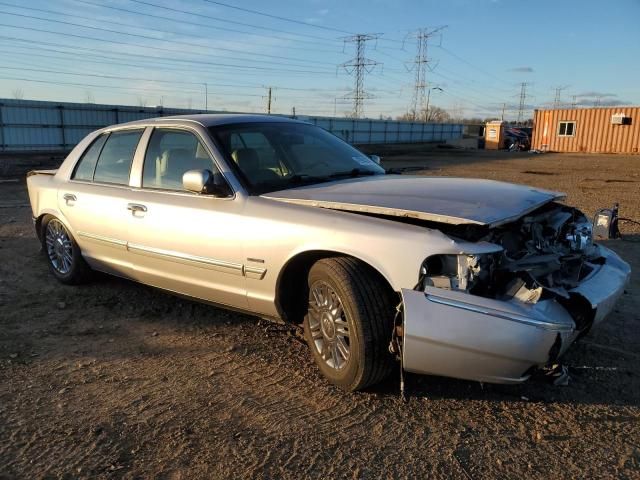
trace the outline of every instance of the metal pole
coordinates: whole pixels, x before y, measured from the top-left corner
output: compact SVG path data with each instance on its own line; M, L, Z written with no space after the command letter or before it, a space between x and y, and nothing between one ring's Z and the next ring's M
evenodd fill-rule
M204 85L205 87L205 111L208 111L208 85L205 81Z
M1 151L6 149L5 142L4 128L3 117L2 113L4 104L0 104L0 147Z
M267 113L270 114L271 114L272 93L272 89L270 86L268 89L268 96Z
M428 91L426 104L425 117L425 124L428 120L430 99L431 88L429 88Z
M65 150L66 146L66 137L65 133L64 116L64 107L63 105L59 105L58 107L59 111L60 127L61 131L62 149L63 150Z

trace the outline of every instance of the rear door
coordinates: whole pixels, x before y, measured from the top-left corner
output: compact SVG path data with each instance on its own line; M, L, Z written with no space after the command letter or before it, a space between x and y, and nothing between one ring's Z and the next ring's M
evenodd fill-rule
M186 191L182 185L182 175L191 169L210 170L219 182L225 182L212 156L200 138L190 129L167 128L154 128L149 140L142 167L140 187L133 190L131 199L137 210L131 212L130 240L128 245L135 279L161 288L217 303L243 309L247 307L243 246L243 235L250 234L242 220L243 198L235 195L221 198Z
M95 139L85 152L76 165L70 179L58 193L58 203L87 261L94 267L117 275L129 277L131 273L130 263L127 250L127 233L131 216L128 208L131 192L129 185L131 166L144 129L138 128L105 133Z

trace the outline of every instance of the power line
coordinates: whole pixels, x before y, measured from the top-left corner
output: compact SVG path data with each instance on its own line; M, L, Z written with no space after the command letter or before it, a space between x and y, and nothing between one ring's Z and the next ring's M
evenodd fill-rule
M141 4L169 11L205 18L228 23L251 27L252 28L282 33L320 40L332 42L337 41L334 39L306 34L297 33L293 32L289 32L282 30L269 27L231 20L200 13L196 13L174 8L169 7L141 0L128 0L134 3Z
M354 118L360 118L364 99L372 97L364 90L364 77L365 73L370 73L379 63L365 57L365 43L379 38L380 34L358 34L344 39L345 43L355 43L356 56L352 59L340 65L348 73L354 75L355 81L354 89L344 98L349 98L353 100L353 114Z
M103 42L136 47L154 50L171 52L172 53L178 53L178 50L173 50L155 46L150 46L119 41L102 39L88 36L69 33L65 33L29 27L18 26L5 24L0 24L0 26L44 33L47 33L78 38L93 40ZM265 67L242 65L209 62L208 64L226 67L259 70L268 70L281 72L300 73L311 73L319 75L329 75L329 72L319 71L292 69L277 69ZM173 59L174 61L178 61L178 59Z
M211 48L210 46L176 40L164 39L151 36L91 26L74 23L60 20L55 20L36 16L7 12L0 9L0 13L25 18L33 19L60 24L72 26L115 34L128 36L150 40L165 42L178 45L182 45L206 49ZM256 53L222 47L215 47L216 50L227 51L231 53L258 56L279 59L291 60L315 64L334 65L329 62L322 62L276 55L261 53ZM164 49L173 52L180 52L180 50L170 49Z
M111 53L125 57L135 58L138 63L134 66L138 68L142 68L151 66L154 67L160 66L166 69L166 65L179 64L195 65L199 66L208 65L215 66L218 73L226 68L240 69L261 70L261 75L272 75L272 72L279 74L284 71L289 76L300 73L304 74L311 73L315 75L334 75L328 73L299 70L272 69L264 67L257 67L241 65L229 65L212 62L201 59L195 60L176 58L169 58L138 54L121 52L114 52L106 51L106 53ZM4 39L35 45L55 46L65 48L73 49L73 52L67 52L39 47L19 47L38 51L45 50L71 55L79 56L78 50L93 52L104 53L105 50L71 45L54 42L46 42L29 40L8 36L0 36L0 39ZM109 59L120 61L127 59L110 56L91 53L93 57ZM200 70L200 74L208 72ZM26 29L33 30L27 27L24 27ZM106 65L111 63L104 62ZM82 55L88 55L83 52ZM147 64L153 62L150 66Z
M449 55L461 62L482 73L502 83L508 84L510 83L477 66L451 51L444 47L439 44L438 48Z
M291 38L282 37L274 35L258 34L236 29L214 26L208 24L178 20L174 18L144 13L118 7L97 4L86 0L71 0L76 2L101 8L110 9L162 20L198 26L203 28L227 31L249 35L253 35L265 38L288 41L292 41ZM125 26L141 30L158 32L158 29L152 29L129 23L118 22L56 11L52 10L22 6L4 2L0 2L0 5L26 10L52 14L67 17L121 26ZM311 47L297 47L287 45L287 48L309 51ZM163 28L163 32L178 35L185 35L181 32L174 31ZM315 42L300 40L296 41L300 43L307 43L317 45L317 41ZM315 49L316 51L328 53L337 53L336 51ZM233 43L246 44L251 44L236 39Z
M325 30L332 31L349 35L352 35L352 32L350 32L334 28L302 21L285 17L275 15L250 9L233 5L213 0L203 0L205 2L229 8L250 13L267 17L279 20L298 24Z

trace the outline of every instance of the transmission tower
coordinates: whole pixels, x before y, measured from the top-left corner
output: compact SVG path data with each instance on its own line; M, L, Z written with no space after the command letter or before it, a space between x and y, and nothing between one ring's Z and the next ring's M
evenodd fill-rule
M517 121L518 125L522 125L523 116L525 108L526 97L527 97L526 91L528 84L527 82L522 82L521 85L520 97L519 102L519 107Z
M563 85L565 86L560 86L554 87L555 93L553 105L553 108L556 109L560 108L561 104L561 93L562 91L567 89L569 85Z
M367 42L377 40L381 34L357 34L352 36L344 38L345 43L355 43L356 56L350 60L340 65L349 75L354 75L355 81L354 89L343 98L353 100L353 114L354 118L360 118L363 112L363 100L373 97L364 90L364 79L365 73L370 73L380 63L365 57L365 47Z
M426 93L428 85L427 80L427 70L430 60L427 55L429 38L430 39L447 26L442 26L434 28L420 28L408 36L416 40L416 55L411 68L415 71L415 79L413 96L412 100L413 112L413 120L416 120L418 112L422 111L425 107L426 103ZM427 111L425 115L429 115Z

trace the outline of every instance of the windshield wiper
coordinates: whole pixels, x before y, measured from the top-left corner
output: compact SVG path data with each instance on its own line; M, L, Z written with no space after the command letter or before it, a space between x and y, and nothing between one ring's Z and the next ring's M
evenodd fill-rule
M376 175L377 172L369 170L364 170L359 168L355 168L349 171L337 172L329 175L330 178L351 177L365 176Z
M295 183L301 183L320 182L329 180L329 176L317 176L305 174L296 174L288 178L290 182Z
M407 166L405 167L394 167L386 169L385 173L388 174L402 174L406 172L418 171L422 171L430 168L426 166Z

